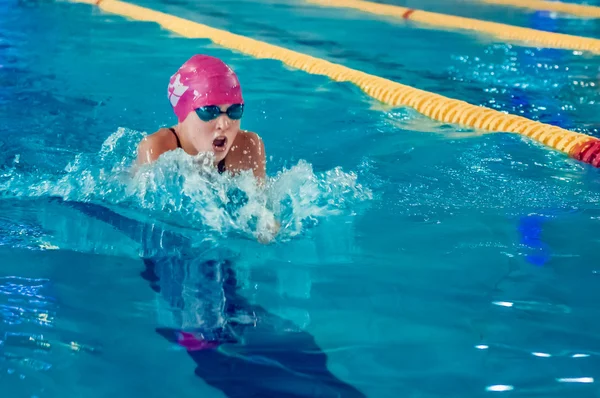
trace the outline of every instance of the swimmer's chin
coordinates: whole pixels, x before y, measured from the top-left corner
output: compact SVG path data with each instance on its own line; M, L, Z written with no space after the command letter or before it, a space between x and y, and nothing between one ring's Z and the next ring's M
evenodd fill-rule
M218 162L217 157L214 152L210 151L207 151L199 152L195 155L193 155L193 159L196 164L205 165L215 164Z
M216 166L220 162L226 158L228 152L220 151L216 151L209 149L210 150L199 151L193 156L197 162L204 163L210 161Z

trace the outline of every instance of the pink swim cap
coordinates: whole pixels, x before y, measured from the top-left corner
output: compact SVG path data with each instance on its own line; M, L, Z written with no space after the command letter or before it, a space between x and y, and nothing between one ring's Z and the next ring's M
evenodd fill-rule
M204 55L195 55L180 67L178 71L171 77L168 87L168 96L179 122L184 121L189 113L200 107L211 105L232 104L243 104L243 99L240 84L236 75L233 70L218 58Z

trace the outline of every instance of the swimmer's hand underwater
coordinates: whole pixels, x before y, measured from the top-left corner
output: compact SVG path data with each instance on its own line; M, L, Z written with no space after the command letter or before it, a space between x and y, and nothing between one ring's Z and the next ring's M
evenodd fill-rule
M212 152L214 156L214 164L220 173L228 172L234 174L251 169L261 186L265 179L266 173L266 155L263 141L256 133L240 130L240 124L244 109L244 102L239 81L233 70L219 59L203 55L195 55L180 67L178 71L171 77L168 89L169 100L178 119L178 124L170 128L162 128L145 138L139 143L137 151L137 165L151 163L159 158L163 153L180 148L186 153L192 156L202 153ZM272 224L268 229L276 235L281 225L274 219ZM269 236L256 236L263 243L270 241Z

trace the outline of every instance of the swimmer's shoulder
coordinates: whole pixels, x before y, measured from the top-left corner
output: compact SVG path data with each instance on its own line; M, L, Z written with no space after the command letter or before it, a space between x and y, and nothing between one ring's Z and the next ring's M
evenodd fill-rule
M235 154L232 158L231 166L234 168L244 170L252 170L255 176L265 178L266 158L264 143L261 137L256 133L244 130L240 130L236 138L235 149L232 148Z
M170 128L162 128L157 131L143 138L138 145L137 154L138 164L149 163L153 162L159 158L164 153L177 148L178 146L176 137Z
M252 151L259 150L264 152L264 143L261 137L257 133L245 130L240 130L238 135L241 139L239 145L244 148Z

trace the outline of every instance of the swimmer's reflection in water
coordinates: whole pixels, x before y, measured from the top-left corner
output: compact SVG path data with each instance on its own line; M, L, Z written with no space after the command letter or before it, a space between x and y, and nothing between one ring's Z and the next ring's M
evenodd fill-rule
M208 242L198 245L197 240L148 223L141 223L122 216L104 207L87 203L66 202L88 215L108 223L142 244L144 268L140 275L157 294L163 304L159 308L159 326L156 331L171 342L183 347L196 364L195 373L210 385L220 390L229 397L365 397L359 390L335 377L327 367L327 356L316 343L314 337L291 322L268 312L265 308L251 303L239 294L233 253Z
M197 366L194 372L212 386L224 392L227 397L364 397L357 389L341 381L328 370L326 354L317 345L313 336L301 330L291 322L270 313L261 307L250 303L237 292L237 282L232 261L228 259L204 259L204 255L195 258L191 256L145 259L146 268L142 275L170 306L173 325L157 328L157 332L172 342L184 347Z

